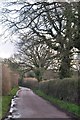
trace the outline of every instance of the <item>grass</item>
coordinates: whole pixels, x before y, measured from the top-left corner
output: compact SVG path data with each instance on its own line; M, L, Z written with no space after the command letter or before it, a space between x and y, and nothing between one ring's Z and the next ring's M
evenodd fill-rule
M35 90L34 92L38 95L47 100L51 102L51 103L56 105L65 110L66 110L71 113L77 116L78 117L80 117L80 106L77 105L72 103L61 100L58 99L53 97L54 96L46 95L43 91L39 90Z
M12 98L16 93L19 88L18 87L14 87L10 92L8 95L4 96L2 96L2 117L4 117L8 111L9 110L9 106Z
M12 96L2 96L2 117L4 117L8 111L9 109L9 105L12 98Z
M2 96L0 96L0 120L2 117Z

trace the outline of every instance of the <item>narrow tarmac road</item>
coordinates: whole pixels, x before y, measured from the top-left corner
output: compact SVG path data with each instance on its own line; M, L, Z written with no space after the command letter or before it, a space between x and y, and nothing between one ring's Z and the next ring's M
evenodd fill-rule
M64 112L59 110L48 102L48 101L45 100L33 93L33 91L27 88L21 87L21 89L17 92L19 93L17 93L19 97L15 99L16 106L15 106L16 108L12 114L14 118L70 118L70 116L69 116Z

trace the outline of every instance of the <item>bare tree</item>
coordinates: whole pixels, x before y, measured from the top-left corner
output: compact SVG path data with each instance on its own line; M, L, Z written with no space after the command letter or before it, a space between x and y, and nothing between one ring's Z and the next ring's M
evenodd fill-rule
M75 42L74 42L76 37L78 25L76 24L78 15L78 11L76 7L77 3L68 3L50 2L41 2L30 3L26 1L16 1L18 2L13 2L7 3L7 6L9 6L9 8L5 8L2 12L6 15L3 17L3 24L4 22L9 25L7 26L10 28L14 31L17 31L17 33L25 33L29 32L29 34L32 33L31 37L34 36L38 36L40 39L37 40L38 44L42 42L43 44L46 43L49 48L51 48L55 50L59 53L60 61L61 59L61 64L60 69L61 77L69 77L70 75L70 70L71 64L70 66L71 60L71 54L72 56L71 49L75 46ZM11 8L10 6L15 6L18 5L18 8L14 9L14 7ZM11 16L13 13L15 16L16 17Z
M29 43L28 45L28 41L24 39L27 39L24 37L18 44L19 51L15 58L16 60L16 57L19 61L19 64L23 65L28 71L33 70L33 73L34 71L36 78L39 80L37 81L41 81L44 73L46 71L44 70L50 69L51 69L51 68L55 70L56 69L58 69L58 66L56 62L55 62L57 55L57 53L53 52L55 51L51 49L45 44L37 44L36 46L35 42L36 40L34 39L39 39L37 38L31 39L30 38Z

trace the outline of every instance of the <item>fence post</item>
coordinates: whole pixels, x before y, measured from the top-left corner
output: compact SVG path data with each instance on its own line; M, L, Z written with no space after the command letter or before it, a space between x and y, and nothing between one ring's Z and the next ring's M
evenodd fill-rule
M0 120L2 117L2 61L0 59Z

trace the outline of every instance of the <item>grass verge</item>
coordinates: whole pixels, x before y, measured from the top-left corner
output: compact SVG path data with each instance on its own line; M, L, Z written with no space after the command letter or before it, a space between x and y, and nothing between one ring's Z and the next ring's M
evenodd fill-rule
M35 93L41 97L51 102L51 103L56 105L60 107L59 108L63 109L73 114L77 117L80 117L80 106L77 105L72 103L61 100L58 99L53 97L54 96L46 95L43 91L39 90L34 90Z
M19 87L14 87L9 93L8 95L2 96L2 116L3 118L6 114L8 112L11 100L16 93L18 91Z
M0 96L0 120L2 117L2 96Z

